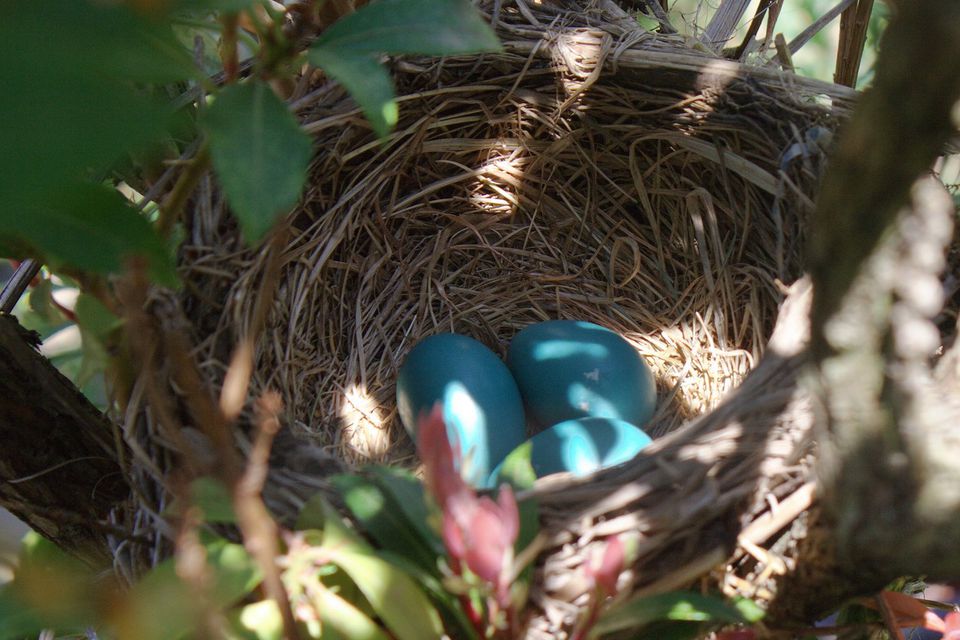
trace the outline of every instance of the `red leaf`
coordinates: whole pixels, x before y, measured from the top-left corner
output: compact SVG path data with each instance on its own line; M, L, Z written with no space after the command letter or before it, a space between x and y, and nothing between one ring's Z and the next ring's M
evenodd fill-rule
M915 598L903 593L891 591L882 591L881 597L900 627L921 627L943 633L945 629L944 621L931 611L921 602Z
M754 631L751 629L737 629L739 630L734 630L719 632L716 637L717 640L755 640L756 636Z

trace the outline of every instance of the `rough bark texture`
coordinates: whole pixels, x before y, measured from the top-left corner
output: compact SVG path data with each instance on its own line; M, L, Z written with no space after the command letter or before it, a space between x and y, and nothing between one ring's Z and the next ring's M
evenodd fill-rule
M957 127L950 115L960 95L960 3L937 0L920 0L903 4L884 37L873 89L865 93L835 152L818 198L808 259L815 292L812 333L814 353L821 359L830 350L823 338L823 325L837 309L863 264L908 198L910 187L921 173L929 168Z
M816 367L808 379L811 395L817 398L822 510L808 534L797 569L782 582L772 613L775 619L809 620L838 606L848 597L878 589L900 575L920 575L938 579L960 577L960 558L954 546L960 537L960 383L956 345L933 366L942 341L933 320L943 306L942 276L945 250L954 239L955 204L936 179L917 177L928 170L956 127L950 116L960 95L960 3L921 0L903 5L885 37L874 89L865 94L835 153L818 201L809 257L815 292L812 319L812 346Z
M0 504L47 538L95 566L109 564L109 548L106 537L111 528L107 521L110 509L129 495L129 489L117 458L112 425L89 401L36 350L37 336L21 327L13 317L0 314L0 439L3 443L0 455Z
M830 446L822 449L821 461L827 506L831 514L842 568L881 579L907 574L953 579L960 574L960 557L954 551L960 533L960 390L953 376L937 376L929 362L940 346L940 337L931 320L941 310L943 294L938 277L944 266L944 250L953 237L954 204L941 185L931 178L918 183L913 192L913 211L899 221L895 233L884 241L845 300L840 312L825 325L826 338L834 352L822 362L820 379L825 425L830 432Z

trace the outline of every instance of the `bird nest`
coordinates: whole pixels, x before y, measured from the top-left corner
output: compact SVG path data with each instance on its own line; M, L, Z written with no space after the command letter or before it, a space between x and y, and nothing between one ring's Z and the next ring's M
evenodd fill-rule
M175 304L189 320L202 373L219 389L238 339L256 322L258 302L269 296L248 397L279 390L290 437L278 444L266 497L281 518L291 516L332 470L371 463L416 467L413 446L396 417L395 384L399 363L420 338L448 330L472 336L503 356L513 335L532 322L561 318L592 321L621 333L642 355L657 377L659 410L645 429L658 438L644 457L584 480L552 475L536 484L546 542L535 576L531 637L550 637L568 627L587 594L578 570L596 540L621 531L638 536L637 561L621 578L622 594L679 588L711 572L724 590L764 598L769 577L790 563L785 533L810 503L810 419L795 383L804 324L804 292L789 298L775 339L770 341L789 284L802 276L804 233L830 132L851 107L852 91L762 66L745 66L724 60L678 36L649 33L614 8L565 10L551 4L485 2L505 49L494 56L391 60L400 106L400 122L387 138L379 141L344 90L316 75L304 78L290 104L316 143L312 177L301 203L265 250L247 250L217 188L205 177L192 202L180 264L187 288ZM151 433L151 415L141 415L143 433Z

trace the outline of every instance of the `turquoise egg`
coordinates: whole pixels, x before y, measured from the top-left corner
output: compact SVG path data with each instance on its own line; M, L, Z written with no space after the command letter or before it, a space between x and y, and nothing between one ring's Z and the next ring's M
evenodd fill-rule
M588 417L569 420L558 423L531 438L532 447L531 462L537 477L568 471L576 476L584 476L601 469L619 464L630 460L651 443L651 438L639 428L622 420L596 417ZM491 475L491 485L496 486L499 480L499 465Z
M467 482L479 487L484 487L492 468L525 439L525 421L522 401L516 384L508 369L495 353L478 341L463 335L448 333L431 336L422 340L410 351L399 371L396 389L398 412L407 431L416 440L417 419L421 414L430 412L436 403L441 403L450 443L459 443L461 455L461 474Z
M634 348L619 334L593 323L569 320L555 320L530 325L517 334L510 345L507 363L517 381L528 415L542 427L578 417L599 417L617 419L642 426L652 417L656 404L656 388L652 372Z

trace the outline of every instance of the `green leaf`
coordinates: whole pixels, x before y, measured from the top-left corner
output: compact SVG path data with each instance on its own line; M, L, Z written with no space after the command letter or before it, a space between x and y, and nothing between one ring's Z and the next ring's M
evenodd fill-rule
M445 589L439 579L438 556L445 552L441 542L434 532L426 525L427 511L424 501L422 485L408 472L398 469L375 466L367 469L372 478L342 475L333 477L333 483L356 518L378 545L377 555L404 571L412 577L439 608L439 612L448 623L457 625L460 632L453 637L473 638L473 629L454 596ZM313 523L321 528L325 517L313 515ZM319 501L313 504L314 513L323 507Z
M515 490L526 490L532 488L537 478L531 462L532 448L532 442L528 440L511 452L502 463L498 477L501 482L509 483Z
M156 566L131 590L130 603L122 618L121 627L130 630L136 630L137 636L143 640L170 640L178 638L188 633L201 610L201 604L195 591L178 577L172 558ZM249 593L261 580L260 572L242 545L230 543L221 538L211 537L204 542L207 569L210 573L211 582L206 594L212 607L222 608L233 604Z
M163 15L136 11L129 4L96 2L88 0L46 0L41 7L31 7L29 2L19 6L4 6L1 13L18 43L26 46L21 55L42 62L57 62L67 68L135 82L166 83L199 77L192 63L191 52L179 44Z
M204 521L214 523L236 523L237 519L233 507L232 497L226 486L222 482L207 476L196 478L190 485L190 495L192 503L200 508L203 513Z
M295 523L295 530L300 531L305 531L322 530L324 527L328 504L323 493L317 493L309 498L301 509L299 514Z
M382 138L395 126L398 120L398 109L394 94L392 81L386 69L371 56L343 54L334 50L319 49L315 47L309 51L309 60L315 65L321 68L331 77L344 86L361 108L378 136Z
M421 537L422 533L405 515L399 504L379 486L371 481L356 475L340 475L332 478L333 485L340 493L344 502L365 531L373 538L379 548L391 551L410 560L418 566L427 571L438 575L437 554L431 547L430 543Z
M113 334L121 328L123 322L94 296L87 294L81 294L77 300L75 313L82 340L80 368L76 373L75 383L81 388L87 385L95 376L102 375L106 370L111 360L108 346L113 338Z
M259 241L279 217L297 203L306 180L312 149L310 138L300 129L296 120L284 104L263 81L254 80L244 84L233 85L223 90L205 114L202 124L209 138L212 161L232 208L240 223L245 237L250 244Z
M733 605L744 619L746 621L751 624L755 624L765 617L766 611L755 602L747 598L741 597L735 597L732 602Z
M23 540L18 567L13 582L0 589L0 639L19 639L26 635L37 635L44 627L66 632L78 631L94 623L96 616L94 577L87 567L38 534L31 532Z
M425 497L423 484L411 473L403 469L380 466L371 466L366 469L376 484L386 493L392 496L393 500L416 529L418 533L418 537L427 542L435 556L446 553L442 542L436 532L428 525L431 515Z
M494 32L469 0L377 0L338 21L324 32L312 47L312 51L337 52L344 56L366 55L379 53L437 55L465 54L500 50L500 44Z
M226 617L229 627L226 632L227 640L283 640L283 623L279 608L274 600L266 600L243 607L237 611L232 612Z
M405 557L394 554L388 551L378 551L379 556L403 570L416 580L431 599L438 607L438 611L447 625L457 625L456 633L448 627L448 635L455 638L476 638L476 631L470 622L456 596L447 589L435 575L420 568Z
M42 278L36 285L31 288L29 295L29 308L38 318L46 324L62 324L64 317L55 305L52 297L53 289L52 281L48 278Z
M21 210L58 194L64 181L76 181L91 171L102 172L128 151L139 149L162 134L171 110L133 83L181 79L195 74L187 49L178 45L162 19L151 19L130 10L128 3L109 3L78 0L51 0L43 2L0 2L0 75L5 83L0 108L3 144L0 149L0 203L8 216L30 217L32 212Z
M695 622L707 621L725 623L744 623L748 622L737 608L733 607L721 598L690 592L672 592L629 600L611 609L602 615L595 628L598 634L644 626L656 621L667 620Z
M387 627L398 640L415 640L439 637L443 632L440 616L416 582L406 573L394 565L375 555L370 548L345 527L336 511L327 505L325 518L323 546L328 558L350 577L376 612L384 621Z
M75 311L77 322L81 329L103 341L107 339L122 326L122 320L109 309L93 295L83 293L78 296Z
M661 25L658 19L640 12L636 13L636 20L639 26L648 31L653 32L659 29Z
M35 247L52 261L98 272L118 272L123 265L124 260L136 256L147 259L150 276L162 284L173 286L178 281L171 257L162 241L149 224L119 193L108 187L86 183L76 183L68 187L61 184L50 202L27 210L0 207L0 235L8 234L22 239Z
M531 462L532 448L532 443L528 440L511 452L503 462L498 475L499 482L511 485L517 491L526 490L532 488L537 478ZM534 497L518 502L518 507L520 518L520 528L515 548L518 553L524 549L532 542L539 532L539 503ZM525 570L523 574L525 578L529 577L529 570Z
M315 605L319 612L324 629L323 638L327 639L329 634L351 640L389 640L390 636L386 634L383 630L358 608L332 591L321 586L314 594Z
M375 59L378 54L454 55L500 50L500 44L494 32L469 0L377 0L338 21L321 35L308 52L309 60L343 85L359 104L378 135L383 138L396 123L398 116L392 84L388 73Z
M341 548L328 549L330 560L347 573L391 631L400 640L414 640L439 637L443 630L439 615L415 581L397 567L372 554L352 551Z
M36 611L31 607L25 605L20 595L16 590L13 584L7 584L0 587L0 640L17 640L29 636L37 636L46 626Z

